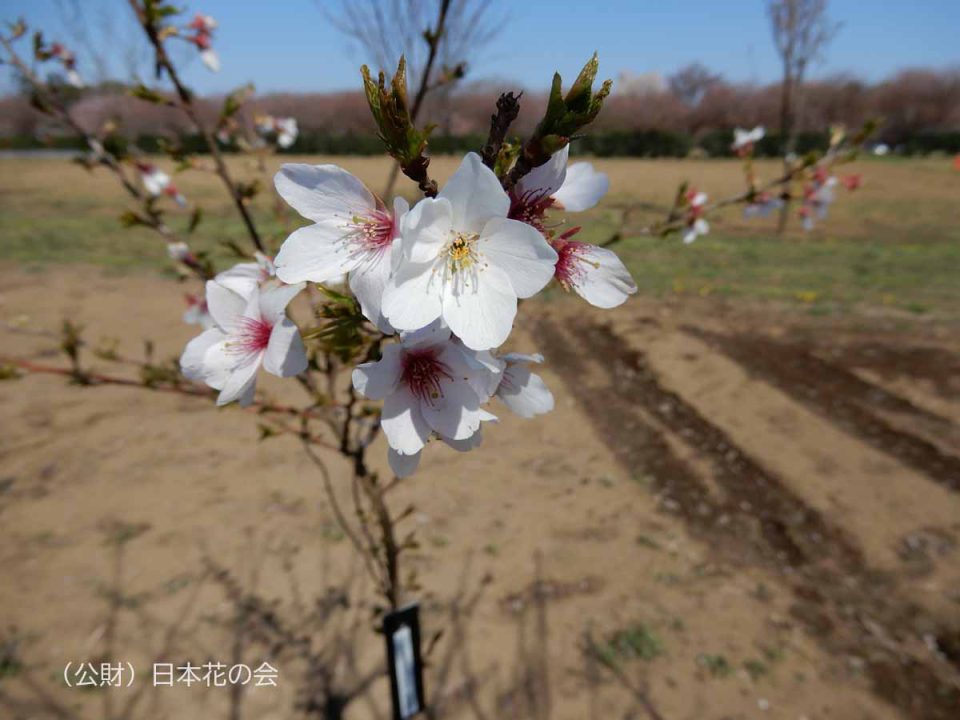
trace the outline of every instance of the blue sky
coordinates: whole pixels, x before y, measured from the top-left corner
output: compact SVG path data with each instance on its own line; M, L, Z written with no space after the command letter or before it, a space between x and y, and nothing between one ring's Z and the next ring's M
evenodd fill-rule
M491 78L529 88L545 87L555 69L571 77L595 49L600 52L602 76L615 77L620 71L669 73L687 63L698 60L733 81L765 82L777 79L779 69L770 38L764 0L686 0L668 3L661 0L498 0L499 8L509 20L472 72L472 78ZM326 0L204 0L190 3L190 8L213 14L221 23L214 43L222 58L223 70L213 75L197 62L190 62L184 74L200 93L224 92L252 80L260 92L357 89L359 64L366 60L327 20L317 5ZM830 16L844 24L824 62L814 69L814 76L848 71L868 80L877 80L902 67L959 65L960 0L887 0L869 3L863 0L831 0ZM61 11L66 0L0 0L0 19L26 18L33 26L45 28L50 37L65 35ZM121 31L106 39L98 29L105 14L118 13L124 21L128 12L125 0L78 0L85 6L95 43L123 45ZM4 77L1 89L10 90L9 77Z

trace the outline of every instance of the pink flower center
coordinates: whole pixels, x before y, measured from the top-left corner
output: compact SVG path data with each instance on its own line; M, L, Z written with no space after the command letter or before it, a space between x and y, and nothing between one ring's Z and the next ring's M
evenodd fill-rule
M267 348L273 328L269 323L259 318L250 318L244 317L240 321L230 341L230 348L239 354L248 355L258 353Z
M423 402L431 405L442 396L442 379L453 381L453 376L450 370L438 357L438 351L435 347L409 350L404 353L401 363L401 382L409 388L413 395Z
M508 214L508 218L520 221L530 225L541 232L545 232L545 219L546 213L555 203L554 198L535 191L529 191L519 195L512 191L510 192L511 204Z
M355 216L351 221L355 229L349 236L356 248L365 253L375 253L380 254L389 248L396 234L394 219L391 213L383 209L373 209L363 216Z
M585 279L587 269L584 265L593 265L582 256L590 248L589 244L581 242L560 239L553 242L553 246L558 254L558 260L555 266L555 278L565 290L578 285Z

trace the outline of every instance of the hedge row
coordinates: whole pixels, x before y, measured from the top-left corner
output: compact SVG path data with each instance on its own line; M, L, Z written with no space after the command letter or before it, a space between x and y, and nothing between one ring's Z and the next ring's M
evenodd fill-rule
M697 140L685 133L663 130L612 130L588 134L576 140L575 152L603 157L623 156L630 157L686 157L697 147L711 157L727 157L731 155L732 130L715 130L702 135ZM351 134L336 135L319 132L302 132L294 145L283 152L298 154L361 155L378 155L383 153L383 145L376 136ZM919 133L895 143L897 153L905 155L922 155L935 152L960 153L960 131ZM37 149L84 150L82 142L75 138L51 138L42 142L32 137L0 137L0 149L24 150ZM430 151L435 154L457 154L481 148L485 139L479 135L449 136L438 135L430 138ZM797 136L796 151L801 154L814 150L825 150L829 141L826 133L804 132ZM781 141L778 133L770 133L757 144L756 155L764 157L779 157ZM160 152L162 137L154 135L141 135L135 139L136 145L146 153ZM204 153L204 145L200 135L187 135L180 138L181 146L190 153ZM122 150L128 146L128 141L121 137L113 137L106 144L109 150Z

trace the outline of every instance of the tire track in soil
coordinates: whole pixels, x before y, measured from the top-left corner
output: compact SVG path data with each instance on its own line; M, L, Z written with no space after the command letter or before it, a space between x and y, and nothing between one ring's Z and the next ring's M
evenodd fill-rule
M960 458L946 453L928 440L894 427L869 411L870 404L897 413L914 415L919 419L949 426L949 421L911 403L907 400L863 380L850 371L832 364L812 354L803 345L778 341L758 335L726 335L691 326L683 326L683 331L697 337L744 367L751 375L775 386L828 420L877 449L913 468L952 491L960 491Z
M932 655L920 658L907 651L906 642L930 634L949 648L958 634L899 593L894 577L869 569L854 541L805 503L773 475L735 446L729 437L676 394L662 387L642 354L628 347L610 328L579 319L570 321L570 337L548 318L533 328L531 333L627 472L649 474L667 509L680 517L693 535L700 538L728 564L757 564L779 575L794 596L793 615L813 636L837 654L861 657L874 693L912 718L927 720L956 720L960 699L960 662L948 656L954 667ZM725 497L718 500L694 469L674 454L663 432L636 410L641 408L712 462L715 480ZM606 376L607 385L591 382L598 373Z

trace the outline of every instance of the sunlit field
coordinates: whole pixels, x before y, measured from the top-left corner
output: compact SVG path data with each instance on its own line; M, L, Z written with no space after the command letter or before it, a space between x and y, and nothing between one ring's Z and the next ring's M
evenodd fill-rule
M610 176L611 192L598 209L582 215L586 239L600 243L617 230L625 207L632 207L619 248L641 292L613 311L602 311L556 289L526 303L506 350L544 353L543 378L557 399L554 411L532 422L495 407L501 420L484 428L483 452L461 453L434 442L416 475L390 492L401 530L419 541L403 559L420 584L425 639L442 630L426 670L427 692L443 718L626 718L649 699L663 718L954 720L960 652L960 334L960 173L944 159L859 161L849 169L864 175L861 190L840 190L827 222L805 234L794 218L785 237L776 237L774 218L745 221L736 207L711 218L713 232L692 245L637 233L664 215L678 182L696 179L713 198L742 186L737 161L595 160ZM65 368L58 332L65 318L84 328L83 368L120 374L134 386L81 387L60 375L31 374L0 384L0 616L11 629L0 638L0 698L27 718L156 717L237 717L238 698L217 689L177 688L138 706L136 687L84 692L63 687L58 672L102 645L145 673L155 661L272 660L281 672L279 688L250 688L242 718L292 718L319 681L356 691L344 718L386 718L387 680L379 674L384 639L371 631L376 595L296 434L264 435L253 413L200 398L140 388L136 362L110 363L108 357L174 359L197 330L179 321L195 280L178 285L163 242L151 231L119 226L125 200L107 173L88 173L67 159L0 159L0 370L6 357ZM175 177L183 193L206 210L190 246L213 254L220 270L234 262L224 244L248 242L215 177L192 171ZM390 167L383 159L286 157L271 160L265 183L282 161L338 162L374 188L383 187ZM301 219L274 220L269 184L253 204L274 250ZM351 464L324 449L334 494L348 508ZM267 376L257 388L270 400L297 403L301 387ZM369 450L372 470L389 476L382 437ZM442 184L457 160L437 157L430 167ZM190 212L170 205L170 224L185 229ZM256 178L257 169L234 159L235 177ZM767 161L759 174L773 178L778 166Z
M741 165L735 161L604 159L594 163L611 177L611 191L598 209L569 219L586 227L583 238L600 242L616 229L624 206L634 205L619 249L644 294L718 296L798 304L815 314L841 313L857 308L885 307L919 315L955 316L960 304L960 285L955 278L960 256L960 174L947 158L916 160L864 160L847 167L864 176L864 186L853 194L841 189L827 221L811 233L801 231L795 217L786 237L776 237L774 218L747 220L733 207L712 221L713 232L693 247L684 247L676 236L667 239L631 235L631 231L663 218L678 182L695 179L714 199L741 187ZM0 257L33 266L39 263L84 262L112 269L163 269L168 265L163 245L149 230L125 230L117 220L124 199L109 173L89 173L65 159L0 159ZM176 177L179 188L207 212L191 245L227 259L221 241L245 242L242 227L225 200L216 176L192 171ZM383 187L389 166L383 158L330 157L275 157L263 178L268 182L281 162L337 162L375 188ZM276 247L285 235L268 210L273 193L268 186L254 204ZM431 164L441 181L455 169L455 159L440 157ZM238 177L258 177L255 166L236 159ZM761 178L775 178L779 165L768 161L759 164ZM413 197L414 188L401 177L400 189ZM187 214L171 205L174 218L179 211L185 225ZM302 222L295 214L288 218L293 228Z

